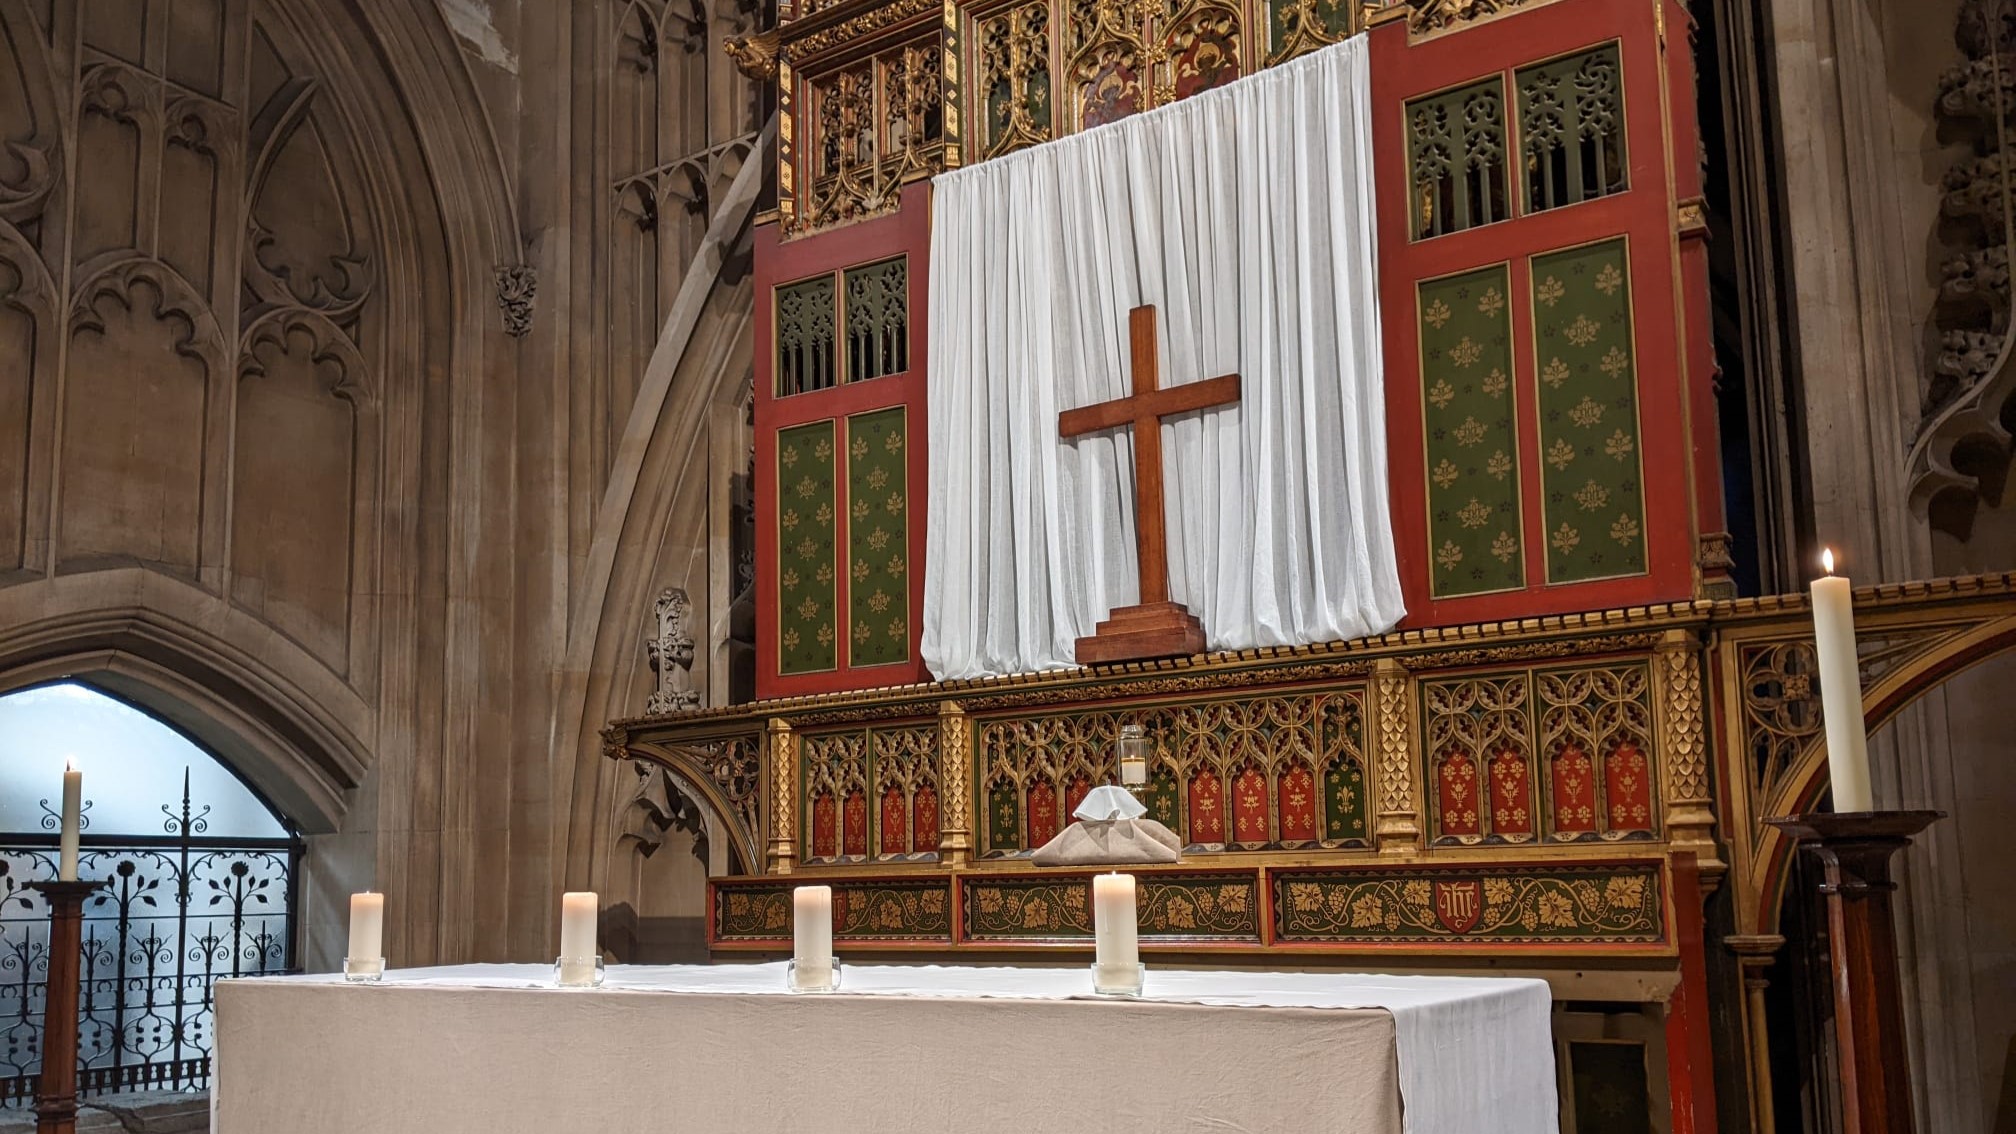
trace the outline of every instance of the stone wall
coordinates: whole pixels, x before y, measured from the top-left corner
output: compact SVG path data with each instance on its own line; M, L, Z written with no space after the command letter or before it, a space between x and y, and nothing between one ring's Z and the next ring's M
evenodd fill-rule
M705 868L688 845L640 872L620 831L631 797L595 741L604 719L641 712L658 679L643 648L665 587L688 590L699 646L690 676L705 698L728 696L738 477L747 475L747 228L761 185L760 97L718 48L762 16L756 4L541 0L0 0L0 254L0 691L70 674L157 712L225 756L308 836L303 963L324 970L339 961L344 895L369 884L389 893L388 951L395 964L551 957L558 890L602 886L612 904L685 900Z

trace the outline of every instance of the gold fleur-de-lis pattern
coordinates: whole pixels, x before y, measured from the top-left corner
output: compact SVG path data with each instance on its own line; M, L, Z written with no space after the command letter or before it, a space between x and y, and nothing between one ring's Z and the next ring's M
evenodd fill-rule
M786 675L822 672L837 669L837 597L833 565L836 546L836 423L830 419L781 430L778 435L779 484L781 488L778 515L778 673Z
M1556 583L1644 574L1647 565L1637 384L1626 241L1620 238L1532 258L1530 267L1537 302L1533 305L1540 441L1544 462L1540 472L1547 543L1547 578ZM1543 291L1555 297L1553 302L1537 299Z
M910 655L909 584L905 559L909 515L906 492L907 424L905 408L896 407L853 415L846 420L851 458L847 471L848 494L853 507L848 535L848 570L850 582L848 617L850 625L848 664L851 668L907 662Z
M1515 397L1509 380L1513 371L1509 268L1502 265L1419 284L1418 300L1426 454L1432 594L1439 598L1515 589L1525 585L1523 556L1497 553L1505 546L1502 535L1515 540L1520 523L1519 474L1511 455L1517 453Z

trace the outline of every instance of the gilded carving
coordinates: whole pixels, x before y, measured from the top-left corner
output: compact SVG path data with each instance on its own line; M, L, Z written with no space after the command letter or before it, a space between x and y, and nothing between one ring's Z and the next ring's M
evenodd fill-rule
M1408 672L1397 663L1382 660L1373 679L1376 701L1377 753L1381 799L1378 834L1381 853L1410 853L1420 848L1420 832L1416 799L1416 762L1412 737L1411 709L1413 694Z
M940 843L940 860L954 867L965 864L972 847L969 801L972 789L971 724L959 703L948 701L939 706L938 743L943 814Z
M1408 28L1412 34L1421 35L1449 30L1469 22L1527 6L1527 0L1405 0L1411 11Z
M1371 837L1360 687L1174 704L1130 704L1106 710L979 721L977 762L983 803L978 844L985 855L1016 855L1035 850L1069 824L1075 807L1093 787L1117 779L1111 749L1122 725L1139 724L1154 747L1147 786L1138 792L1151 815L1200 849L1238 849L1367 846Z
M771 834L769 851L772 872L782 874L790 873L797 855L795 842L798 758L797 740L788 722L773 718L768 723L766 731L770 765L771 783L768 801L771 815Z

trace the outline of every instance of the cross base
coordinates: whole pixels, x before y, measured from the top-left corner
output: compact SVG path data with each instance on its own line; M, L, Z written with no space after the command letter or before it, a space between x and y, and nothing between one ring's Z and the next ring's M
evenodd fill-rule
M1205 638L1201 623L1182 603L1160 602L1113 609L1108 620L1100 622L1093 636L1077 638L1075 646L1076 661L1081 665L1193 655L1205 652Z

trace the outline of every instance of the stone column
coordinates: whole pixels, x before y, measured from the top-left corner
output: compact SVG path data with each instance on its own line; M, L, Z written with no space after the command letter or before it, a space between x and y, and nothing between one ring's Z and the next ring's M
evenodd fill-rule
M768 852L770 873L790 874L796 861L795 823L798 758L798 739L787 721L774 717L768 723L766 734L771 781L770 804L771 828Z
M1414 688L1409 672L1397 661L1384 658L1375 664L1373 678L1373 743L1379 808L1376 827L1378 851L1383 854L1416 854L1422 849L1411 710Z
M1705 888L1713 890L1728 867L1717 854L1711 796L1712 784L1707 752L1700 643L1692 630L1667 630L1657 648L1658 739L1663 756L1664 829L1673 849L1695 853Z
M939 849L940 863L953 868L964 867L970 860L972 848L970 822L970 806L972 785L971 724L961 704L946 700L939 705L939 774L942 816Z

